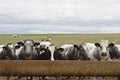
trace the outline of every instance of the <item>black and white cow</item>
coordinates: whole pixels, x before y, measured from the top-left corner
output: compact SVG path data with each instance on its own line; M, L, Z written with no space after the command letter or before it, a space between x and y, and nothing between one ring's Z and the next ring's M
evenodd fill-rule
M0 50L1 50L0 53L0 59L8 59L12 60L16 59L15 52L15 48L13 44L12 43L8 43L8 44L3 46L2 44L2 48Z
M38 56L36 48L37 48L39 44L37 41L36 44L33 40L27 39L28 40L24 40L24 42L17 42L17 45L16 43L15 48L17 59L24 60L38 60ZM32 76L30 76L26 78L28 79L26 80L30 80L27 78L31 78L29 79L32 80ZM22 76L18 76L18 79L22 78L20 77Z
M38 53L38 59L41 60L53 60L51 61L55 60L58 60L59 59L59 55L57 51L57 49L55 45L49 42L40 42L40 45L37 51Z
M98 43L95 43L95 44L96 47L95 52L98 54L93 56L100 60L105 61L103 60L110 61L111 61L110 53L109 42L108 40L102 40Z
M29 60L38 59L38 55L34 45L34 41L29 39L25 40L24 39L24 43L20 42L16 44L19 44L15 46L16 50L16 55L18 59L27 60Z
M88 43L82 42L81 44L80 42L79 49L81 60L95 60L95 57L93 56L94 54L95 47L96 48L94 43Z
M115 45L114 43L110 43L109 46L109 51L111 59L120 59L120 45Z
M76 45L69 44L65 44L61 46L60 47L58 50L58 51L60 55L60 59L63 60L79 60L80 59L78 46Z
M84 61L85 60L87 59L92 60L97 60L106 61L104 60L109 61L111 61L111 59L109 51L110 50L109 47L109 41L107 40L102 40L98 43L93 44L95 43L84 43L80 44L80 48L79 46L80 50L80 54L82 55Z

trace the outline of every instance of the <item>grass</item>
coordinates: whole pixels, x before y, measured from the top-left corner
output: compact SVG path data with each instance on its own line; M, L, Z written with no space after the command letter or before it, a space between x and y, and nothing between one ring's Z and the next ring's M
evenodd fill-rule
M52 37L52 38L51 42L57 45L58 46L62 45L63 44L80 44L82 42L94 42L92 43L98 42L102 39L106 39L110 41L110 42L114 42L114 40L116 44L120 44L120 34L49 34L51 37ZM36 42L41 42L41 39L46 36L49 35L47 34L22 34L22 36L18 38L16 38L16 39L12 37L12 34L7 34L9 35L5 34L1 34L0 37L0 44L14 43L14 44L19 41L22 41L26 39L32 39Z

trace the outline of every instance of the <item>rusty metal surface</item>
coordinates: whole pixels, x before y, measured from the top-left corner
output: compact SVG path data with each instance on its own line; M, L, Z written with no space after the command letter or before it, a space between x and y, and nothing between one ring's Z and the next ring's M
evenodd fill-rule
M115 62L111 61L107 62L108 61L70 61L66 60L58 61L60 60L56 61L51 61L29 60L1 60L0 63L0 75L3 76L9 75L12 76L16 76L21 75L25 76L29 75L38 76L45 76L43 75L48 76L67 76L65 75L70 76L118 76L120 73L120 65L119 61L113 61Z

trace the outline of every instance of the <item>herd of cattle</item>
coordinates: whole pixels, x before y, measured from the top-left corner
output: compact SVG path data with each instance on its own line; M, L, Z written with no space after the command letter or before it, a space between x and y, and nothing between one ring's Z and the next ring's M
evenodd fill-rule
M11 43L9 43L6 45L0 45L0 59L19 60L96 60L94 61L98 60L105 61L103 60L109 61L113 61L111 60L118 59L119 61L120 53L120 45L117 45L113 43L109 43L109 41L107 40L101 40L100 42L96 43L87 43L83 42L79 44L75 45L69 44L63 44L62 46L58 47L57 47L53 44L49 42L35 42L32 40L28 39L21 42L17 42L15 45Z

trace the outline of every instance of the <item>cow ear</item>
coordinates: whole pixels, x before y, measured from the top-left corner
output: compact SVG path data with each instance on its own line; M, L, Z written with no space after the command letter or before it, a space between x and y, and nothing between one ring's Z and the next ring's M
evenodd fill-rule
M113 47L114 45L114 43L111 43L107 46L109 47Z
M4 49L7 49L7 47L5 46L1 47Z
M100 44L99 43L95 43L96 48L97 47L100 47Z
M24 43L22 42L17 42L18 45L20 45L24 46Z
M16 44L15 49L19 49L20 47L21 46L17 45Z
M41 45L40 44L39 42L35 42L34 45L35 46Z
M24 46L24 43L22 43L22 46Z
M56 50L61 52L65 50L62 48L59 48Z
M73 45L75 46L73 47L78 49L78 45Z

